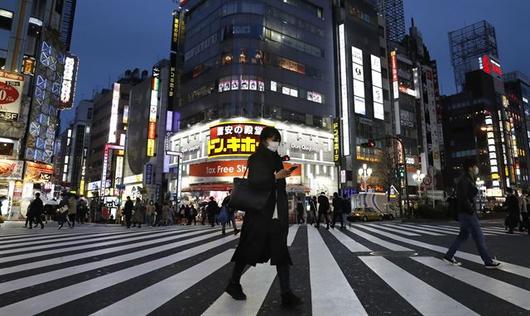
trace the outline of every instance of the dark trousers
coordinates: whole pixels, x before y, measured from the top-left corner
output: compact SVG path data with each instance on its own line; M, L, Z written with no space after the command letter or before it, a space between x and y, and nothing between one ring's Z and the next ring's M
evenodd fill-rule
M514 212L513 212L508 215L508 227L510 232L513 233L515 227L517 227L519 223L519 214Z
M72 228L76 226L75 225L76 214L68 214L68 218L71 224L71 226Z
M290 269L289 264L276 265L278 279L279 277L281 292L282 294L286 293L290 291L290 275L289 271ZM234 268L232 276L231 282L236 284L240 284L240 280L244 270L247 264L240 262L236 262Z
M527 230L530 235L530 222L529 213L527 212L523 212L521 213L522 219L521 228L523 228Z
M318 214L316 226L319 227L320 225L321 217L323 216L325 220L326 224L326 225L329 229L329 219L327 213L328 212L320 211L319 210Z
M485 264L492 263L492 259L486 247L484 236L477 216L476 214L458 213L458 220L460 223L460 232L456 239L451 246L445 256L452 259L456 252L464 242L468 239L470 234L474 241L481 257Z
M302 224L305 223L304 216L304 211L302 210L303 211L298 211L298 224Z
M36 214L33 219L33 221L38 227L39 223L43 229L44 226L42 220L42 214Z
M125 214L126 227L129 228L131 227L131 220L132 214Z
M34 218L33 217L33 216L28 214L26 217L25 227L32 228Z
M344 227L344 223L345 224L343 220L342 212L338 211L337 212L333 212L333 218L331 226L334 227L337 221L337 219L338 217L341 223L341 227Z

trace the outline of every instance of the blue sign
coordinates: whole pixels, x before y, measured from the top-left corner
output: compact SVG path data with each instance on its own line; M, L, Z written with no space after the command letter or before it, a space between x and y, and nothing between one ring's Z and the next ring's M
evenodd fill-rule
M152 184L153 171L153 167L152 164L148 163L145 167L145 184L149 185Z

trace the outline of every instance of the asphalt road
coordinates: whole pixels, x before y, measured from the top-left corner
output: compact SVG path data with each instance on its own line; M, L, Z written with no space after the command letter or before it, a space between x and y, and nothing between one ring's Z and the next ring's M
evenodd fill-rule
M0 315L169 315L380 315L530 315L530 237L527 233L506 234L500 221L487 221L482 223L489 251L503 264L499 270L486 270L471 239L456 256L464 264L459 268L439 260L458 233L457 223L403 223L396 221L354 224L346 229L317 229L311 225L291 226L288 243L294 264L291 269L291 289L306 302L297 311L284 311L280 305L279 285L274 267L264 264L249 268L242 277L242 285L249 299L244 302L235 301L223 292L232 269L230 259L238 240L231 234L222 236L219 229L202 226L177 226L153 228L142 227L128 230L123 227L85 224L72 229L57 230L55 222L42 229L25 230L20 223L7 223L0 226Z

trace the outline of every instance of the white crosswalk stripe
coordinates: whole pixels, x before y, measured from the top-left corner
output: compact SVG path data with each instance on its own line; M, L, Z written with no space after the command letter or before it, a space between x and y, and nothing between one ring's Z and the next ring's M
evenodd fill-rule
M397 227L400 230L409 231L425 235L434 236L443 236L443 234L437 233L435 233L431 231L423 229L410 227L402 225L397 226L399 225L382 224L382 226L386 227L395 228Z
M311 294L312 310L314 315L368 315L337 264L335 260L322 239L316 230L310 229L308 232L308 246L310 265Z
M478 314L439 291L382 257L361 257L360 259L371 269L419 311L424 315L478 315Z
M247 301L236 301L223 291L230 274L221 280L217 276L227 270L238 237L231 234L222 236L219 228L175 226L138 231L127 231L121 227L85 227L83 232L76 231L39 235L31 231L14 239L0 240L8 248L0 250L1 260L5 265L0 268L0 315L71 314L80 307L79 314L105 315L142 315L170 310L176 315L183 301L194 295L204 296L197 307L188 307L194 312L184 312L179 314L218 316L271 314L271 304L278 304L278 297L271 293L276 275L276 268L268 264L262 264L249 268L242 276L241 283L247 295ZM494 299L503 307L502 313L517 315L530 311L529 267L504 261L497 273L490 273L481 267L483 259L472 253L460 251L455 255L464 261L461 267L450 265L439 259L447 250L447 236L455 237L459 227L445 225L411 224L392 222L356 224L342 229L320 230L308 225L294 225L289 228L288 243L293 257L302 252L305 261L310 265L296 270L307 283L306 298L311 300L303 314L322 315L375 315L391 313L400 314L385 302L400 302L424 315L477 315L490 313L486 307L461 299L463 295L477 296L486 301ZM389 297L379 297L380 309L374 309L374 282L382 286ZM194 293L199 285L204 289L211 289L218 294ZM453 288L461 291L451 292L436 282L450 283ZM504 233L497 227L487 227L486 231ZM32 257L46 255L41 259ZM150 282L139 282L144 278ZM93 299L100 296L105 300ZM44 245L54 248L47 250Z

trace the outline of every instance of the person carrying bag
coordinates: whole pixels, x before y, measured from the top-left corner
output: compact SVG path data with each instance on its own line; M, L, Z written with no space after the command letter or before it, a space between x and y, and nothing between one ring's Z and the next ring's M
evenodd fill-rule
M260 136L260 143L256 152L249 157L248 164L248 179L234 179L234 188L229 206L246 212L242 228L239 243L231 261L235 263L233 272L225 291L236 300L245 300L246 296L241 287L240 279L247 265L254 266L258 263L267 263L270 259L270 264L276 266L281 288L281 298L282 306L286 308L294 308L302 304L302 300L293 294L290 288L289 270L292 263L287 244L288 226L288 199L286 189L286 178L290 176L294 168L284 169L282 159L277 152L281 140L281 136L278 130L272 127L265 127Z

